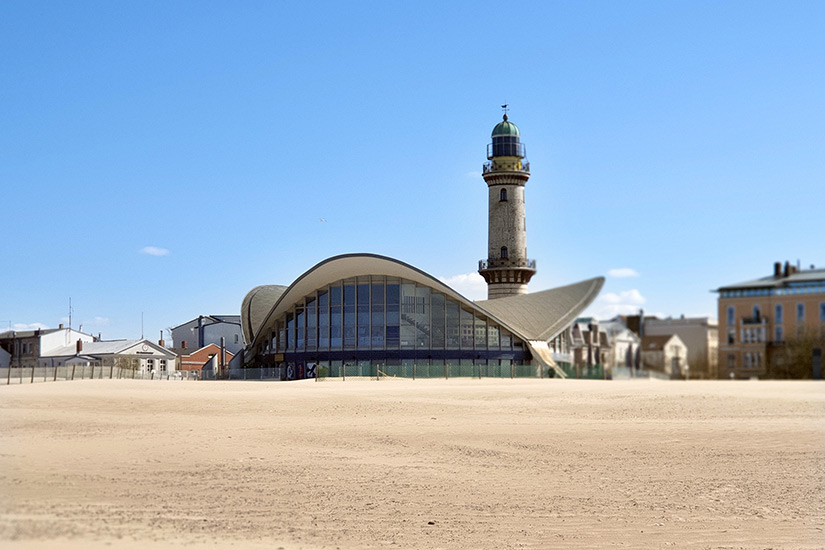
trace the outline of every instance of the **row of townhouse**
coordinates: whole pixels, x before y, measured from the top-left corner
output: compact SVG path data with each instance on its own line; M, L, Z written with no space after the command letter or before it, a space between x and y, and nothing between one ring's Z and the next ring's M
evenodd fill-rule
M606 321L597 321L591 318L580 318L549 344L554 360L567 368L573 377L585 376L596 366L605 378L614 372L634 373L640 371L652 372L668 378L716 378L718 331L716 320L708 317L658 319L654 317L646 317L641 313L633 316L618 316Z
M171 330L179 339L179 347L167 346L163 339L156 342L143 338L135 340L124 339L114 340L105 340L62 325L54 329L47 328L23 331L7 331L0 334L0 368L18 368L25 369L99 365L132 369L140 373L156 373L162 376L172 374L178 371L201 371L206 368L216 373L225 372L239 350L243 349L242 332L240 328L240 316L200 316Z

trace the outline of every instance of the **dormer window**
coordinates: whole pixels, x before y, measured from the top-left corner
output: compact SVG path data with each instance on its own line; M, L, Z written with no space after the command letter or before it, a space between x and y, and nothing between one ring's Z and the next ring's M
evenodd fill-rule
M503 259L507 259L508 257L508 251L507 247L501 247L500 254L500 258Z
M500 194L500 202L505 202L508 200L507 195L507 190L505 189L501 189Z

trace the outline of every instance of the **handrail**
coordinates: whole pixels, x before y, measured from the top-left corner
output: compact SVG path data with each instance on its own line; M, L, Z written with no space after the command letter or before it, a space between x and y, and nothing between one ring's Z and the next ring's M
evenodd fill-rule
M499 259L489 259L485 260L479 260L479 270L495 269L502 268L526 268L534 270L536 269L536 260L532 259L521 260Z

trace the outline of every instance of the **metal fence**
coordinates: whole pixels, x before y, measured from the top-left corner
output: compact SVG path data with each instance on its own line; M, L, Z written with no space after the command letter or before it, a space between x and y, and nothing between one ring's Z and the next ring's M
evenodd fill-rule
M300 372L289 367L245 368L229 370L228 378L234 380L290 380L312 378L318 380L356 378L370 378L374 379L391 378L445 378L537 378L553 376L532 365L489 365L449 364L442 365L422 364L394 365L372 364L350 364L326 366L317 365ZM205 371L202 379L216 379L215 374Z
M315 365L309 372L290 371L289 367L246 368L232 369L222 377L210 370L196 371L176 371L168 373L147 372L135 369L104 365L76 365L49 367L22 367L0 368L0 384L18 384L57 381L100 379L170 380L214 380L218 379L274 381L313 378L319 381L328 380L345 380L349 378L370 378L375 380L397 378L419 379L482 378L554 378L556 373L530 365L480 365L447 363L443 365L421 364L393 365L371 364L350 364L327 366ZM615 367L605 372L601 365L576 368L566 364L560 365L569 379L593 379L668 378L663 373Z
M18 384L57 381L63 381L97 379L125 379L148 380L179 380L191 378L186 371L178 371L167 373L149 372L133 369L98 364L96 365L75 365L48 367L22 367L0 368L0 384Z

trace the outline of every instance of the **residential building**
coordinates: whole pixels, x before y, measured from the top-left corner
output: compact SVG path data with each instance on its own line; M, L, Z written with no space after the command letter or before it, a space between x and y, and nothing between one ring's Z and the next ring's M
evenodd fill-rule
M178 353L181 371L200 371L215 358L217 362L216 372L222 372L227 368L234 355L226 349L223 350L223 356L220 346L212 343L190 353L185 353L185 350L176 350Z
M162 376L176 371L177 357L174 352L145 339L137 340L120 340L87 342L79 339L73 344L54 349L42 357L40 366L59 367L68 365L87 366L92 365L111 366L134 370L139 373L155 373Z
M663 373L673 379L682 379L689 375L685 368L688 355L688 349L678 335L643 336L641 344L641 355L643 367L648 370Z
M717 288L720 337L718 357L719 377L737 379L758 377L781 378L822 378L822 357L825 346L825 269L802 269L787 262L775 262L772 275Z
M172 341L176 349L198 350L210 344L221 346L222 340L226 349L234 355L243 349L246 344L242 328L240 315L202 315L171 329Z
M24 331L8 331L0 334L0 346L8 355L5 360L0 355L0 366L4 366L2 362L7 361L11 367L31 368L43 365L42 358L49 356L54 350L73 344L78 341L85 342L92 342L96 339L91 335L83 333L60 324L57 329L40 329Z
M688 350L688 354L684 368L689 370L689 377L693 379L715 379L719 376L717 371L718 357L718 324L716 320L710 317L683 317L660 319L653 317L644 318L644 335L659 336L677 334Z
M606 364L609 368L623 368L640 367L637 364L637 357L640 353L639 349L641 344L641 339L638 334L628 328L623 317L617 316L607 321L601 321L599 324L602 330L604 330L611 344L609 353L607 357Z

